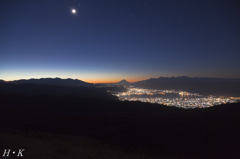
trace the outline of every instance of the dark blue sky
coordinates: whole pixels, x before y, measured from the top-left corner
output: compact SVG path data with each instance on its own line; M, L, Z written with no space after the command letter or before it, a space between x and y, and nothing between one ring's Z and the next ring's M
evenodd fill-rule
M132 82L153 77L170 76L211 77L240 78L240 19L239 2L234 0L122 0L6 0L0 0L0 79L10 80L48 77L75 78L89 82L115 82L124 78ZM73 8L77 10L76 14L70 13Z

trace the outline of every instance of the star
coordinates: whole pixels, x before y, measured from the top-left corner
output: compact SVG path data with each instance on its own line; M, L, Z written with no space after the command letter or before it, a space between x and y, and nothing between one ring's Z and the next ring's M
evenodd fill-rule
M74 9L72 9L72 13L75 14L76 14L76 10Z

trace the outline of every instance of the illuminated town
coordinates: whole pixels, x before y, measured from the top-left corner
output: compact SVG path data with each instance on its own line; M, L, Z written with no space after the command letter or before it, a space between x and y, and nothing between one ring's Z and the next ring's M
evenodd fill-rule
M137 101L153 103L162 104L168 106L175 106L181 108L189 109L198 108L204 108L211 107L215 105L217 105L229 103L236 103L239 99L239 97L223 97L207 96L203 96L197 93L191 93L183 91L167 90L163 90L145 89L135 88L131 86L127 88L127 92L120 92L114 95L118 97L120 101ZM163 97L142 97L143 95L148 96L159 95L178 94L179 96L175 98Z

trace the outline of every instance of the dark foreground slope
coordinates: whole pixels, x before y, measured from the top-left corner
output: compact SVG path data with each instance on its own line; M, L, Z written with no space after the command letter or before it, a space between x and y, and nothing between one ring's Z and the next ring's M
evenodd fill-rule
M49 95L39 96L31 96L11 94L0 94L0 125L1 129L13 129L22 130L26 135L33 131L38 132L44 132L51 133L56 135L61 134L65 134L86 136L104 141L116 146L124 147L131 151L133 147L152 155L155 154L169 154L180 157L193 156L197 156L201 158L218 158L222 157L235 158L239 157L240 139L240 129L239 131L240 120L239 116L240 112L240 104L230 104L217 106L205 109L195 109L189 110L153 104L137 102L123 102L111 100L105 100L94 98L84 98L73 96L53 96Z
M65 86L41 84L17 84L2 82L0 82L0 94L19 94L31 96L47 95L60 96L70 95L75 96L87 98L89 97L94 98L96 98L108 100L117 100L117 98L107 93L107 90L116 91L121 90L123 89L115 87L109 88L106 87L100 88L93 87Z

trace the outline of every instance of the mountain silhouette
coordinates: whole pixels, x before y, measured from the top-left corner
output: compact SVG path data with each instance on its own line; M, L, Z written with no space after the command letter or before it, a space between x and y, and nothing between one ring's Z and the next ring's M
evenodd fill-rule
M172 89L180 91L186 91L194 93L199 93L203 95L207 95L226 96L240 96L240 91L239 93L240 87L240 79L226 78L210 78L206 77L202 78L197 77L191 78L186 76L183 76L179 77L167 77L151 78L147 80L140 81L130 84L136 87L142 88L153 89Z
M118 85L127 85L131 83L129 82L124 79L122 80L121 81L116 83Z
M74 79L46 78L36 79L32 79L26 80L24 79L12 81L8 81L7 83L20 84L29 84L50 85L67 86L90 87L94 87L104 85L110 85L121 86L130 84L134 86L139 88L154 89L173 89L179 91L185 91L193 93L199 93L203 95L229 96L240 96L240 79L228 78L218 78L200 77L196 77L192 78L185 76L179 77L166 77L152 78L145 80L132 83L129 82L124 79L118 82L114 83L104 83L94 84L85 82L80 80ZM0 82L2 83L5 81L1 80Z
M10 81L7 83L22 84L39 84L50 85L67 86L72 86L87 87L94 86L94 84L89 83L76 79L75 80L73 79L67 78L69 79L53 78L42 78L38 79L31 79L27 80L23 79L19 80Z
M116 83L100 83L98 84L109 85L127 85L132 84L124 79Z

